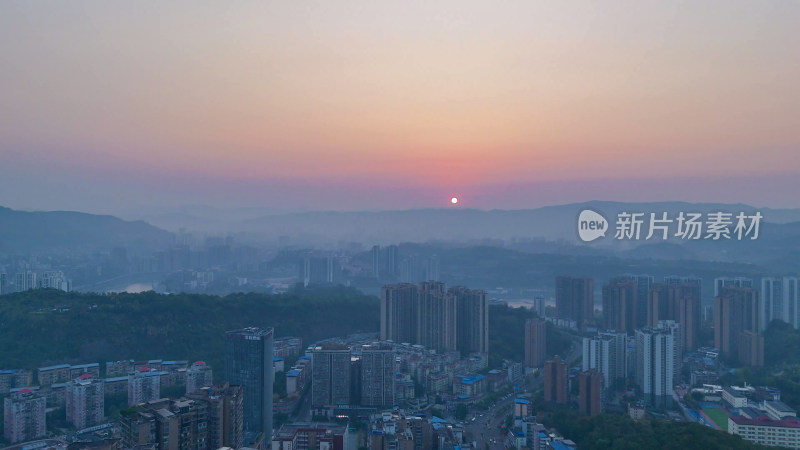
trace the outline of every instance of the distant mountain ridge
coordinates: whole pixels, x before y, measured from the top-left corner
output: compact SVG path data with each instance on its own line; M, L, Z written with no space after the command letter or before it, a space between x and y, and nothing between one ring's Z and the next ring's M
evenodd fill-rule
M64 211L32 212L21 211L0 207L0 251L7 253L19 253L51 251L90 251L117 246L125 246L143 250L160 248L173 242L173 234L142 221L126 221L113 216Z
M673 219L679 211L707 213L719 211L737 213L741 211L750 214L759 210L764 217L763 223L782 224L800 221L800 209L781 209L759 208L743 204L671 202L633 203L599 201L578 203L519 210L482 210L461 208L341 212L326 211L271 215L232 224L233 230L271 238L285 236L310 241L334 241L338 240L381 243L404 242L422 242L434 240L458 240L531 238L576 241L577 217L582 209L591 209L601 213L612 223L619 212L667 212Z
M762 262L794 259L793 249L800 248L800 209L758 208L744 204L670 202L634 203L604 201L590 201L579 203L515 210L482 210L461 208L370 211L328 211L263 214L265 209L232 210L229 216L225 209L194 206L187 211L177 208L173 214L163 210L161 217L168 217L170 222L185 224L188 232L236 235L239 242L268 243L291 246L312 246L327 248L342 242L359 242L367 246L405 242L452 243L483 245L489 241L514 242L517 248L535 252L561 252L552 245L544 246L543 241L555 242L556 247L563 244L586 251L614 250L635 258L726 260L741 261L749 257ZM119 245L142 249L164 248L172 242L172 234L141 220L128 221L112 216L60 211L46 212L23 212L0 207L0 252L55 250L88 250ZM677 238L666 240L615 241L612 235L617 213L623 212L666 213L673 219L679 211L707 213L719 211L752 214L759 210L763 216L761 236L757 242L683 241ZM610 223L609 235L604 239L577 247L577 218L582 209L591 209L604 215Z

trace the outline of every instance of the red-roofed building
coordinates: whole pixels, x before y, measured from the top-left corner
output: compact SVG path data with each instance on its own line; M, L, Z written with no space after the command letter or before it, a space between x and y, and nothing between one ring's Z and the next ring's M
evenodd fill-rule
M771 446L777 446L789 448L800 448L800 420L792 416L777 420L765 414L750 418L743 415L731 415L728 419L728 432L732 434L736 434L749 441L759 444Z
M66 396L65 400L67 421L73 424L76 428L81 429L103 423L104 417L104 404L105 382L98 378L94 378L89 374L84 374L66 385Z
M186 393L189 394L202 388L212 386L213 380L213 376L211 367L206 365L204 361L198 361L186 370Z

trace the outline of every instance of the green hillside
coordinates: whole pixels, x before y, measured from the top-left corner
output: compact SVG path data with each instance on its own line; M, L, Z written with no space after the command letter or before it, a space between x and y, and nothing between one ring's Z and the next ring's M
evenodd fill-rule
M47 290L33 291L0 297L0 368L32 368L51 363L96 362L121 359L203 359L218 367L222 367L223 337L224 331L249 326L273 326L277 336L301 336L306 343L325 338L362 331L377 332L379 327L379 304L376 298L364 295L355 290L341 287L322 290L300 289L282 295L236 294L223 297L191 294L161 295L151 292L136 294L82 294Z
M273 326L277 337L298 335L306 344L327 338L361 332L379 332L379 300L352 288L330 287L326 288L297 288L285 294L234 294L223 297L193 294L162 295L151 292L136 294L89 294L48 290L33 291L0 297L0 368L35 368L50 364L101 362L123 359L202 359L221 369L223 362L223 337L224 331L249 326ZM520 308L492 305L490 309L490 361L498 366L503 358L522 361L525 318L534 317L531 312ZM570 342L550 330L548 334L548 350L553 353L564 352Z

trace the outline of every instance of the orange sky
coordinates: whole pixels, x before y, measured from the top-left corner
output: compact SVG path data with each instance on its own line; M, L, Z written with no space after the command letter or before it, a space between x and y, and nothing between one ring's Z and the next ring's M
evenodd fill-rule
M45 167L61 176L73 170L83 176L107 169L130 175L165 173L177 179L209 177L257 182L343 183L386 188L460 190L496 184L614 179L800 174L800 87L800 27L800 3L791 1L623 2L476 2L463 0L440 2L211 2L69 2L49 4L20 1L0 2L0 170L12 170L19 181L29 167ZM11 201L6 189L0 189L0 203Z

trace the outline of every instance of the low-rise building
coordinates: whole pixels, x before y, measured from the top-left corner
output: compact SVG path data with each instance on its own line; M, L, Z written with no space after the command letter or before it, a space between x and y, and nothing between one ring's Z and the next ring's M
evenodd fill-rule
M728 386L725 386L722 391L722 398L725 402L731 408L742 408L747 407L748 403L748 399L740 392Z
M530 401L526 399L522 398L516 398L514 402L514 417L528 417L531 413Z
M106 368L105 377L119 377L126 376L134 370L135 360L121 360L119 361L114 361L106 362Z
M88 374L94 377L100 377L99 364L97 363L88 363L90 364L72 365L69 368L69 381L73 380L84 374Z
M12 388L23 388L31 386L33 383L33 377L31 371L23 369L6 369L4 370L0 370L0 395L4 395L9 393Z
M291 424L284 424L276 433L271 442L271 450L344 450L344 437L346 433L346 426L337 424L319 423L295 423Z
M62 364L38 368L38 381L40 386L48 386L52 384L70 381L70 364Z
M291 369L286 374L286 391L287 395L293 394L298 391L298 381L301 374L301 369Z
M795 417L789 417L778 420L767 415L758 415L754 417L744 414L728 416L728 432L740 436L744 439L758 444L791 448L800 448L800 421Z
M466 395L473 398L483 394L486 390L486 378L482 375L469 375L465 376L458 376L453 381L453 395Z
M104 379L105 386L104 391L106 395L110 395L123 393L127 393L128 389L128 376L120 376L116 377L108 378Z
M779 419L783 419L789 417L796 417L796 411L784 403L780 401L763 401L762 406L763 410L771 417Z
M645 416L646 410L643 404L638 403L636 404L628 404L628 413L632 420L642 420Z

